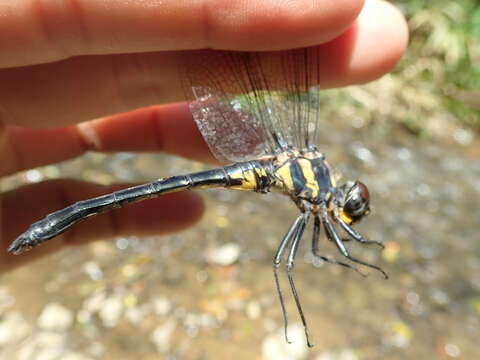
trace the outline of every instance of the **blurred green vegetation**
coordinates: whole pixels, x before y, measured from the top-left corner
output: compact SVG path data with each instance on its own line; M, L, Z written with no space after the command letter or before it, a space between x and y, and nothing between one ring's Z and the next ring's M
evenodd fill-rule
M370 84L326 91L322 106L331 118L348 118L370 125L399 126L416 135L466 144L471 143L480 131L480 0L460 0L456 1L436 0L397 0L392 2L406 15L409 25L410 39L407 53L393 72Z
M332 120L344 120L352 123L356 126L376 126L378 131L404 129L415 135L467 145L471 144L480 135L480 0L460 0L456 1L436 0L397 0L392 2L406 15L409 26L410 39L407 52L394 71L384 76L380 80L365 85L322 91L321 104L324 118ZM303 99L312 105L319 99L306 92ZM249 100L240 98L240 103ZM282 94L288 98L291 94Z
M439 97L445 109L453 112L459 121L480 130L480 2L476 0L443 1L439 0L395 0L395 4L402 9L408 20L411 38L407 55L399 69L400 74L411 66L419 63L422 68L416 80L418 86L428 87L432 89L432 94Z

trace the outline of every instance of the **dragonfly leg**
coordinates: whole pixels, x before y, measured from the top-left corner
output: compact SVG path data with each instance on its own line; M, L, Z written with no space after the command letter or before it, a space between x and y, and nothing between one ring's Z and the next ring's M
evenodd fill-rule
M298 231L303 215L303 214L298 217L290 227L279 246L273 261L273 270L275 282L276 287L281 307L284 320L284 335L287 343L292 343L288 338L287 328L288 330L288 318L286 310L282 291L280 285L278 275L278 269L281 263L285 251Z
M352 238L356 241L361 243L364 244L374 244L382 248L383 250L384 246L381 242L373 240L368 240L364 238L361 234L354 229L341 218L340 217L336 217L335 219L340 225L345 232ZM345 238L341 240L345 241Z
M350 264L334 259L329 258L320 254L319 251L319 246L318 246L320 234L321 225L321 221L319 217L315 216L314 220L314 224L312 240L312 253L314 257L322 260L328 263L339 265L345 267L352 269L357 272L363 276L367 275L362 272L356 267Z
M322 219L326 232L328 238L335 243L338 249L342 254L345 257L352 261L365 266L369 267L378 271L382 273L385 279L388 279L388 275L383 269L378 266L365 262L350 255L349 251L343 243L332 223L332 222L328 216L325 208L321 215Z
M299 244L310 216L310 214L308 211L303 214L301 223L295 236L292 242L286 265L286 269L292 293L303 325L307 343L308 347L313 347L313 345L310 341L308 328L296 288L293 277L293 272L295 256L297 252Z

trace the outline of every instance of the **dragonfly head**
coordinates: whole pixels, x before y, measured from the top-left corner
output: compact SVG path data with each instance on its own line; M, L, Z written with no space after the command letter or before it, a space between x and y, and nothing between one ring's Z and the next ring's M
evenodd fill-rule
M350 181L341 187L344 195L343 216L347 223L352 223L360 221L363 217L367 216L370 212L370 197L368 189L365 184L359 181L354 182Z

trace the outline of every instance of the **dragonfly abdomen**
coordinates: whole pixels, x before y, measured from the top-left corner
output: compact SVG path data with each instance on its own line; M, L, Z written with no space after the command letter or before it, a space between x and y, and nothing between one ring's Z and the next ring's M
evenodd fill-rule
M190 183L188 176L175 176L170 178L158 180L154 182L117 191L110 194L78 202L65 208L52 213L48 215L43 219L32 224L29 229L17 238L10 246L8 251L16 254L34 247L48 240L61 234L74 225L84 220L89 217L105 212L112 209L121 207L131 203L158 196L167 192L179 191L189 187Z
M115 208L119 208L131 203L159 196L163 194L184 190L223 187L241 190L248 190L264 192L268 190L269 182L267 171L257 160L230 165L225 167L161 179L150 183L121 190L109 194L86 200L81 201L48 215L43 219L31 225L28 230L18 237L10 246L8 251L17 254L34 247L61 234L74 225L90 217Z

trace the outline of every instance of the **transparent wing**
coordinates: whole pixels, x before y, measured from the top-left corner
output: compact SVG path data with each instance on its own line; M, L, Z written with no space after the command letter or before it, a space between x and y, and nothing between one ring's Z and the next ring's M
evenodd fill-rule
M196 123L215 156L221 160L240 161L255 158L263 154L277 153L293 147L300 149L315 147L319 123L319 54L318 47L286 51L257 53L213 51L204 50L184 58L185 88L192 88L196 99L190 107Z
M241 109L238 102L236 103L234 98L230 99L225 99L224 95L216 94L215 90L208 88L196 87L192 89L197 100L190 104L190 109L194 119L201 133L208 145L214 156L221 161L229 160L234 162L243 161L266 154L264 135L256 118L251 114Z

